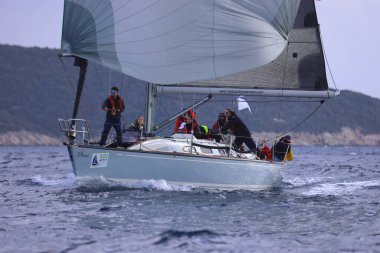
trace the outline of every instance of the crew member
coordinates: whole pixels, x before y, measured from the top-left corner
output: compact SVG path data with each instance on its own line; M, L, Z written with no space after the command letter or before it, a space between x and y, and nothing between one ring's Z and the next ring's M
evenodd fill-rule
M176 121L175 126L173 130L174 133L177 133L181 125L181 124L185 122L186 124L185 117L188 116L192 118L192 119L196 120L196 115L193 111L193 110L189 109L191 110L187 110L189 111L183 115L178 116Z
M220 142L221 138L221 130L225 125L227 123L226 116L224 113L220 113L216 122L214 123L212 131L212 138L216 140L218 142Z
M288 155L289 153L291 158L287 160L292 160L291 140L291 138L289 135L285 135L287 136L282 137L271 149L274 155L274 160L280 161L284 161L284 160Z
M225 112L227 123L221 128L221 132L224 134L228 131L226 130L231 130L234 135L235 135L235 139L233 145L237 151L238 150L239 150L242 144L245 143L249 149L250 150L256 153L259 158L261 159L265 159L265 155L260 152L252 138L251 134L248 128L243 122L235 113L235 112L230 109L226 109Z
M124 102L118 93L119 91L117 87L111 87L111 95L104 101L101 108L107 112L101 139L98 145L104 146L108 137L111 127L115 129L117 135L116 140L117 138L117 145L122 147L122 142L121 119L121 112L123 112L125 108Z

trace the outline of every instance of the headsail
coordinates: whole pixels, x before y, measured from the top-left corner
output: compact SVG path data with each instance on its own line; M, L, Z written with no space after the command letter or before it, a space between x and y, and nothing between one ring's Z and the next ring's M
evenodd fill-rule
M87 59L131 76L156 84L170 85L214 79L236 74L263 66L271 62L283 54L288 42L288 36L293 27L301 0L273 0L269 1L257 0L141 0L135 1L113 0L65 0L61 51L62 55L72 55Z

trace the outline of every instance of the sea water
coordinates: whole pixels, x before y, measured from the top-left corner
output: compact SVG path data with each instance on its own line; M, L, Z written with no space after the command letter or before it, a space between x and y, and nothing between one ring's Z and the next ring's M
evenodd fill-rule
M103 178L86 178L79 181L74 178L67 150L63 147L0 147L0 252L380 252L380 147L294 147L295 160L287 164L282 185L274 190L256 192L239 190L233 191L208 190L185 186L172 185L163 180L146 180L131 184L112 183Z

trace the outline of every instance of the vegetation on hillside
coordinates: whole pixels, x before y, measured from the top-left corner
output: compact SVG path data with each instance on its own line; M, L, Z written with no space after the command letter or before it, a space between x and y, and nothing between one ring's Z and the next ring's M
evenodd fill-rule
M60 136L57 118L70 118L74 101L78 69L72 66L73 58L63 59L65 65L62 65L58 57L58 50L0 45L0 74L1 95L0 119L0 134L11 132L26 131L34 133L39 133L55 137ZM252 109L252 114L245 110L238 113L244 120L253 132L275 132L280 133L289 131L312 134L337 133L344 129L351 129L367 135L372 134L380 134L380 100L358 93L350 91L342 91L340 96L327 100L320 107L320 101L307 101L301 102L297 99L249 97L244 98L249 102ZM144 112L145 96L145 82L107 70L97 64L89 64L88 73L82 99L79 117L84 117L90 120L92 127L101 130L105 115L99 107L108 94L109 87L116 85L122 89L121 93L126 102L126 111L123 115L123 120L127 125ZM166 94L160 95L157 107L157 123L195 101L203 98L203 96ZM235 97L214 96L212 101L197 110L198 119L203 123L211 127L218 114L228 107L236 110ZM172 124L162 132L163 135L171 133ZM311 113L312 116L303 122ZM318 106L318 111L312 114Z

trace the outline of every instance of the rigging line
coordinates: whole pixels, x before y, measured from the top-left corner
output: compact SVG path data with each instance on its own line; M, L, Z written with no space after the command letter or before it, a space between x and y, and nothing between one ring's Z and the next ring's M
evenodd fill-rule
M180 97L181 109L182 111L184 107L182 93L182 89L180 89L180 95L179 93ZM190 102L190 99L189 100Z
M113 70L109 69L109 73L108 88L108 95L110 95L111 83L112 75L111 71Z
M122 78L122 86L120 92L120 94L123 94L125 83L125 76L123 73ZM127 122L125 118L121 115L121 119L122 119L124 124L126 124L126 122Z
M125 76L126 75L122 74L122 83L121 92L120 93L122 94L124 90L125 84Z
M162 102L161 95L157 95L156 97L157 98L155 99L159 101L158 106L156 110L156 115L159 115L159 113L162 108ZM155 129L155 126L154 127Z
M321 100L319 105L313 110L313 112L302 121L296 125L296 126L292 128L287 130L287 131L280 134L267 140L266 142L279 138L279 137L289 133L297 128L305 122L312 116L313 116L322 105L324 102L324 100Z
M280 100L279 108L278 112L276 128L277 128L276 132L278 133L279 132L279 128L281 113L282 105L284 101L283 99L283 95L285 83L286 72L287 62L287 58L289 51L289 41L288 44L286 47L285 62L282 81L282 86ZM269 128L264 136L263 143L267 142L266 138L269 132ZM275 112L273 117L274 118L276 113Z
M330 65L328 61L327 56L325 49L323 40L320 28L320 25L318 25L318 28L317 28L319 32L320 36L322 49L325 61L326 61L330 76L331 76L335 89L337 89L337 88L334 77L331 70Z
M76 95L76 93L71 76L62 58L63 57L59 57L59 59L61 63L62 64L64 69L70 85L72 89L74 95ZM79 105L79 109L82 109L83 107L80 103ZM86 117L84 118L88 118L84 112L80 112Z
M190 150L190 154L192 154L194 135L194 131L193 126L194 128L194 121L198 127L199 129L199 126L197 122L196 116L194 117L190 117L192 118L191 123L191 141ZM196 115L195 112L194 103L195 105L195 89L194 87L193 96L193 100L192 111L194 115Z
M215 47L214 32L215 28L215 14L216 0L214 0L213 9L213 16L212 33L212 39L213 55L213 65L214 73L214 77L217 78L216 71L215 60L216 56Z
M162 99L163 95L162 86L161 87L161 92L159 96L160 96L159 103L160 103L159 107L164 114L165 112L165 117L168 118L170 117L170 113L169 115L168 110L166 110L162 104ZM183 104L181 100L181 110L183 110ZM164 129L169 126L170 125L168 125L164 127ZM159 113L159 109L157 112L157 116Z
M71 77L62 58L63 57L59 57L59 59L63 67L69 82L69 84L71 87L74 94L75 94L75 89L73 84L73 80L72 82Z
M97 79L96 80L100 82L100 84L104 84L105 80L104 82L103 77L100 76L99 71L98 64L94 64L93 66L94 66L96 77L97 75ZM103 85L101 85L102 88Z

